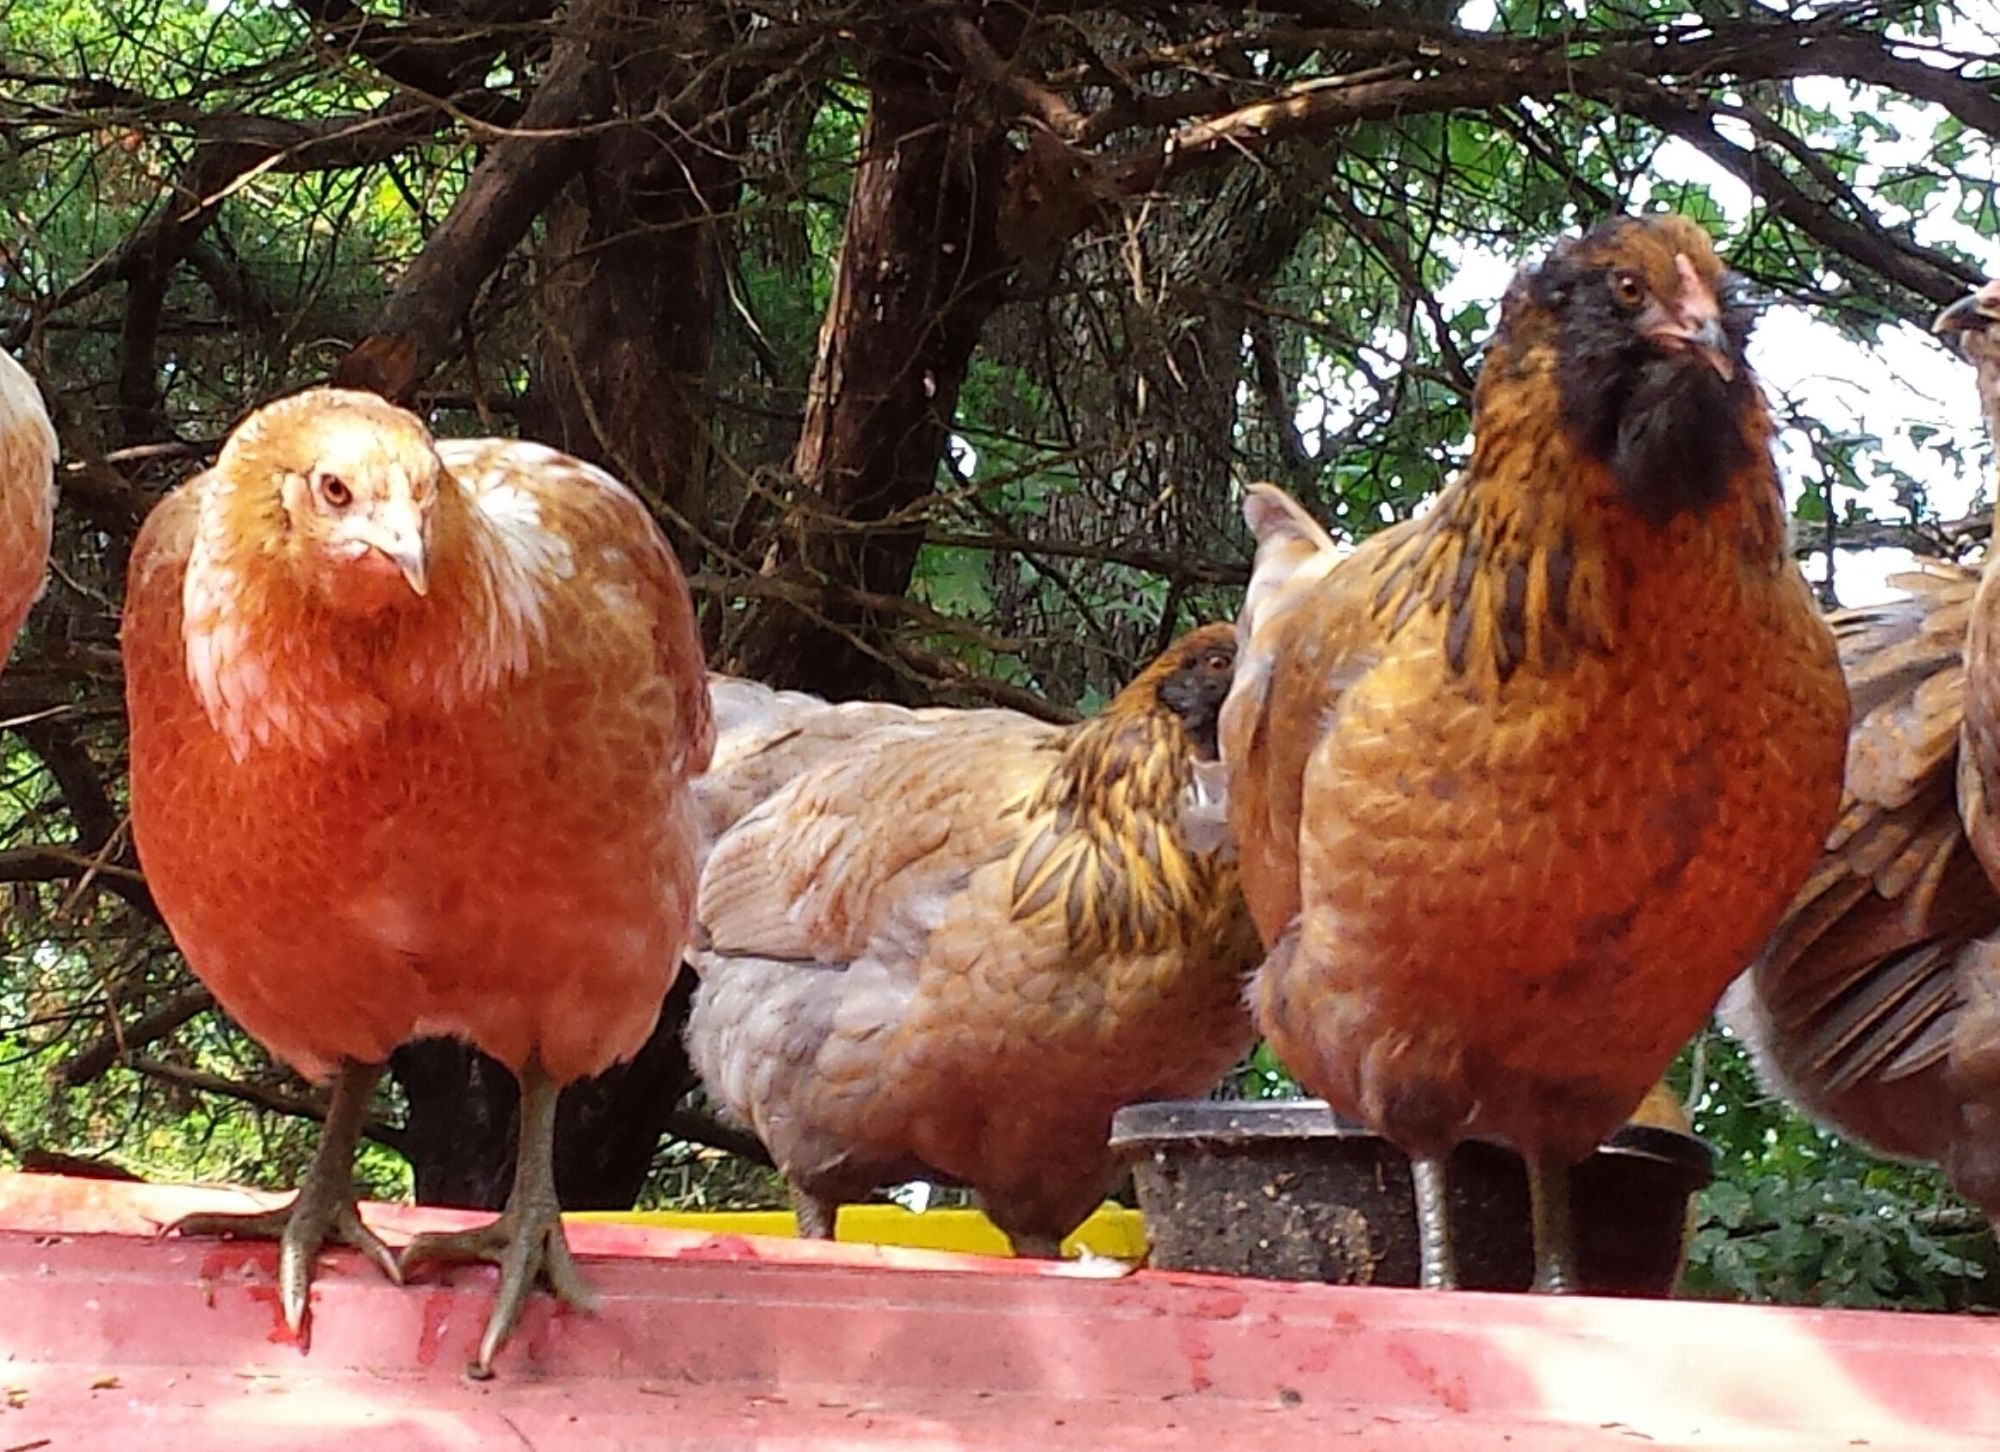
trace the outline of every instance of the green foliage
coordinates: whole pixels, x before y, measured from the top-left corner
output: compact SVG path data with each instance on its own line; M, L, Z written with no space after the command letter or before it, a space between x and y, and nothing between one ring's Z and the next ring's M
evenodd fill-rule
M1679 1059L1669 1081L1684 1094L1697 1071L1702 1085L1693 1100L1693 1127L1717 1152L1717 1181L1704 1195L1686 1282L1687 1293L1701 1296L1869 1308L1896 1304L1937 1308L2000 1303L2000 1287L1989 1283L1988 1269L1999 1269L1991 1233L1932 1168L1885 1163L1805 1120L1765 1094L1739 1044L1713 1029Z

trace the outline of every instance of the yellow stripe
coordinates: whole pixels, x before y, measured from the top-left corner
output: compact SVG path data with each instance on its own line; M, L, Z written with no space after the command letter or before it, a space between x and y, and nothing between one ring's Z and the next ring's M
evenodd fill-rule
M893 1205L853 1205L839 1210L836 1239L847 1242L1001 1256L1010 1254L1007 1239L982 1212L968 1209L939 1209L918 1213ZM719 1235L796 1236L793 1213L775 1210L715 1212L585 1212L571 1218L644 1227L687 1230ZM1128 1261L1142 1258L1148 1246L1138 1211L1106 1203L1064 1242L1065 1255L1074 1256L1080 1248Z

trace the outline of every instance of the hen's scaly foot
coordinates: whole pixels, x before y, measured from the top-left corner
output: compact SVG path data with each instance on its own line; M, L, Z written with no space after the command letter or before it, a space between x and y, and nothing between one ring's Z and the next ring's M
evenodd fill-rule
M491 1377L493 1360L509 1338L538 1283L546 1284L561 1302L581 1311L591 1310L594 1296L576 1268L564 1235L553 1175L553 1132L559 1088L532 1067L522 1074L521 1121L515 1180L504 1212L493 1222L467 1231L418 1235L404 1250L399 1263L404 1275L427 1263L487 1262L498 1266L501 1273L497 1297L475 1362L468 1367L468 1375L481 1380Z
M524 1206L515 1203L488 1225L460 1232L424 1234L413 1239L403 1252L400 1265L406 1274L423 1265L480 1262L496 1265L501 1271L497 1298L477 1358L468 1373L481 1380L491 1376L493 1359L510 1336L527 1301L539 1283L547 1285L560 1301L580 1311L591 1310L595 1297L576 1268L564 1236L558 1208L553 1204Z
M308 1312L315 1255L329 1241L358 1250L394 1284L403 1283L396 1255L360 1218L352 1175L353 1156L381 1066L348 1065L338 1078L313 1164L292 1203L257 1213L198 1212L171 1223L163 1234L275 1240L279 1245L278 1282L280 1303L287 1326L296 1338L303 1334Z

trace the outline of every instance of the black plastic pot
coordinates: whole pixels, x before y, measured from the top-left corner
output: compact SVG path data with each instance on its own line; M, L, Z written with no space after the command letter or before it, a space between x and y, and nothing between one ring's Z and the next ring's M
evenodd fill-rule
M1276 1279L1411 1286L1418 1280L1418 1253L1408 1159L1387 1141L1337 1118L1321 1100L1167 1101L1128 1106L1115 1117L1111 1142L1132 1164L1154 1266ZM1701 1140L1670 1130L1629 1124L1571 1173L1579 1278L1592 1294L1655 1296L1671 1295L1684 1260L1689 1200L1713 1179L1712 1154ZM1450 1169L1452 1227L1460 1284L1465 1289L1525 1290L1533 1277L1526 1178L1519 1156L1501 1146L1468 1142L1455 1152Z

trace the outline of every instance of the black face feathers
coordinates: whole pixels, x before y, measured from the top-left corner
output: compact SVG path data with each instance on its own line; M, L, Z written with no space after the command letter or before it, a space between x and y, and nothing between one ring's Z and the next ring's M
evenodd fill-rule
M1556 377L1565 426L1581 446L1608 466L1628 507L1657 526L1684 512L1702 513L1725 498L1732 478L1754 461L1754 446L1744 436L1744 414L1757 403L1757 386L1743 358L1754 317L1733 275L1723 271L1705 234L1681 217L1616 220L1561 246L1516 284L1524 307L1548 315L1557 362ZM1689 346L1668 326L1704 311L1707 295L1713 294L1714 346L1707 351Z
M1177 716L1205 759L1217 757L1219 712L1232 684L1235 648L1232 642L1207 644L1191 652L1191 658L1174 670L1159 686L1160 704Z

